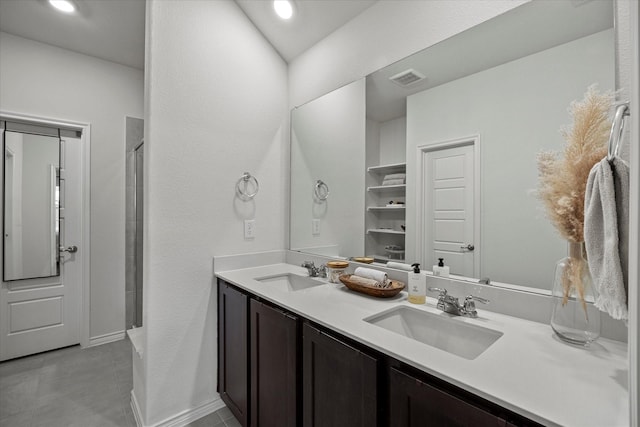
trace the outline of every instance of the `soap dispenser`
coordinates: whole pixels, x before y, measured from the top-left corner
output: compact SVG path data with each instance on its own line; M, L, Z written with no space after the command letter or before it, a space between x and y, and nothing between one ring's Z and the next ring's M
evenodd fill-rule
M433 266L433 275L436 276L445 277L449 277L449 266L445 266L444 263L444 258L438 258L439 261L438 264Z
M421 273L419 263L412 264L413 272L408 273L408 291L409 295L408 300L410 303L419 304L424 304L426 300L426 276Z

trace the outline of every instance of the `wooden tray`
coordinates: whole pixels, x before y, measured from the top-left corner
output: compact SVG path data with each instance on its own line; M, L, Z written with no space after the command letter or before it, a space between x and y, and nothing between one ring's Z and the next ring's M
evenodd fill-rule
M390 280L390 286L386 288L382 288L363 285L355 283L350 280L351 274L346 274L339 277L340 281L351 290L380 298L390 298L396 295L405 288L405 284L402 282Z

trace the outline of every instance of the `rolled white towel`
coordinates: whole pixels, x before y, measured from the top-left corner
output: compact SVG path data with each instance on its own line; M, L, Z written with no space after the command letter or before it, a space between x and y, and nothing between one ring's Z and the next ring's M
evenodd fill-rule
M405 263L393 262L387 262L386 266L389 268L398 269L400 270L411 271L414 269L411 265Z
M405 184L405 179L384 179L382 183L383 186L388 185L398 185Z
M354 275L350 275L349 280L353 283L369 287L380 288L386 288L388 285L382 283L377 281L374 279L367 278Z
M387 284L388 278L387 274L381 271L376 270L363 267L357 267L355 270L354 275L374 280L384 287Z
M406 173L396 173L394 174L388 174L384 176L383 180L396 179L406 179Z

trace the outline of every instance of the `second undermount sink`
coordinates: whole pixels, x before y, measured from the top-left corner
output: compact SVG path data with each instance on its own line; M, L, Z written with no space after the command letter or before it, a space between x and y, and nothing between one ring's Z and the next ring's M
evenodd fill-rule
M325 284L324 282L305 276L289 273L273 275L257 278L254 280L279 288L280 290L292 292L298 291Z
M463 322L461 318L454 318L446 314L435 314L426 311L404 306L399 306L374 315L364 319L365 321L393 332L464 358L470 360L475 359L503 335L503 333L476 325Z

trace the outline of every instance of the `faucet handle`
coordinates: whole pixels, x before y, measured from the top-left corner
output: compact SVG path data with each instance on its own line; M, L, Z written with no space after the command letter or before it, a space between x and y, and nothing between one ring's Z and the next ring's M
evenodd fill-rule
M315 265L313 261L304 261L301 266L305 268L314 267L315 267Z
M318 271L319 276L323 278L327 278L327 269L326 265L322 265L317 269Z
M490 300L472 295L468 295L464 301L463 307L464 311L468 317L477 318L477 313L475 303L477 301L484 304L488 304Z
M440 292L440 296L446 296L447 294L447 290L443 288L433 287L428 287L428 290L432 292Z
M476 301L481 303L484 304L489 304L490 302L490 300L480 297L472 295L468 295L465 299L465 304L468 302L472 302Z

